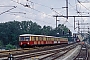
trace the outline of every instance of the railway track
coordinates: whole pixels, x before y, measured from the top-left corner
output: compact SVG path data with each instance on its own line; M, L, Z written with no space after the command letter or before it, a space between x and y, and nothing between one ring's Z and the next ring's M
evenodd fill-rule
M87 44L83 44L80 46L82 46L80 51L77 55L73 60L88 60L88 49L86 45Z
M0 58L4 58L3 60L7 60L9 53L12 54L15 59L15 60L19 60L19 59L26 59L26 58L35 57L37 56L47 55L47 54L50 54L51 55L51 54L55 54L59 52L64 51L66 49L67 50L67 49L70 49L70 47L77 44L70 45L70 46L67 46L67 48L65 47L65 45L63 45L64 48L61 48L61 45L57 45L57 46L51 46L51 47L35 48L35 49L23 49L23 50L18 49L18 50L4 51L4 52L0 52ZM60 48L58 49L58 48ZM45 50L46 50L46 51ZM67 52L68 52L68 51Z
M58 51L56 51L56 53L49 55L38 60L55 60L61 57L71 50L75 48L77 45L73 45L73 46L68 47ZM54 50L54 52L55 52L55 51Z

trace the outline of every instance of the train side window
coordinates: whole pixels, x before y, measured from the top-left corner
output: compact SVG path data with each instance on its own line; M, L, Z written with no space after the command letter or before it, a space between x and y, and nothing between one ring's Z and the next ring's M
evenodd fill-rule
M52 42L52 38L51 36L51 40Z
M31 41L35 41L36 39L35 35L34 37L33 35L31 38Z
M36 37L36 41L38 41L38 37Z
M40 39L40 35L38 38L38 42Z
M36 41L36 36L34 36L34 40Z
M31 41L34 41L35 40L35 36L32 36L31 39Z
M58 37L57 40L58 42Z
M47 39L50 40L50 37Z
M49 36L48 38L48 42L50 40Z
M58 40L59 42L59 37Z
M46 37L43 37L43 40L46 41Z
M48 37L46 37L46 41L48 41Z
M54 41L54 36L52 40Z
M40 36L39 39L40 41L43 40L43 37Z
M51 38L52 42L54 39L52 36Z
M43 37L40 38L43 40Z
M54 40L55 42L55 37Z
M27 35L25 38L25 41L29 41L30 39L29 35L28 37Z
M53 39L56 41L57 39L58 38Z

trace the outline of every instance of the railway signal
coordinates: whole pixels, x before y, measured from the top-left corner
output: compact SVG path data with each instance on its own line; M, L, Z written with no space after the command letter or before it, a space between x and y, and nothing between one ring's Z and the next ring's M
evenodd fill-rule
M70 36L71 35L71 31L69 29L68 31L68 35Z
M65 35L65 33L66 32L62 31L62 34Z

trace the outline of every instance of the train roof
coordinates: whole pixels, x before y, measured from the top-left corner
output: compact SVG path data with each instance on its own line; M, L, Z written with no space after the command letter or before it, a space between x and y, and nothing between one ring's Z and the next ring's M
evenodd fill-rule
M52 36L40 35L28 34L23 34L18 36L40 36L51 37L55 37L53 36Z
M40 35L28 34L23 34L18 36L46 36L44 35Z
M38 36L49 37L59 38L63 38L62 37L58 37L52 36L40 35L28 34L23 34L18 36ZM62 39L66 39L68 38L64 38Z
M46 37L55 37L53 36L47 36L46 34Z

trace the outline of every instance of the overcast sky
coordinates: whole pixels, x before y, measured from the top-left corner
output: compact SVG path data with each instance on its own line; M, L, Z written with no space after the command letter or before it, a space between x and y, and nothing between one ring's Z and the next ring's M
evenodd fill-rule
M42 25L51 26L54 28L55 28L56 24L55 19L56 18L52 16L55 15L59 15L59 16L61 15L66 16L66 9L61 7L66 7L66 0L0 0L1 4L0 2L0 22L6 22L15 20L18 21L28 21L30 20L37 23L38 24L44 26ZM90 16L90 0L68 0L68 8L69 10L68 15L71 16L82 16L80 15L85 16ZM77 28L76 31L74 29L73 24L74 24L73 22L74 18L69 17L67 21L66 22L66 18L62 17L58 17L58 20L61 20L57 22L59 23L57 24L63 24L67 26L72 32L75 32L77 31ZM89 22L89 20L90 18L84 17L86 18L76 18L76 23L77 23L78 19L80 23L85 22L85 23ZM80 3L76 1L84 2L85 3ZM22 6L25 5L26 5L27 3L28 7ZM79 12L83 12L81 13L77 13L77 11ZM84 28L88 26L83 26ZM77 25L75 26L77 27Z

